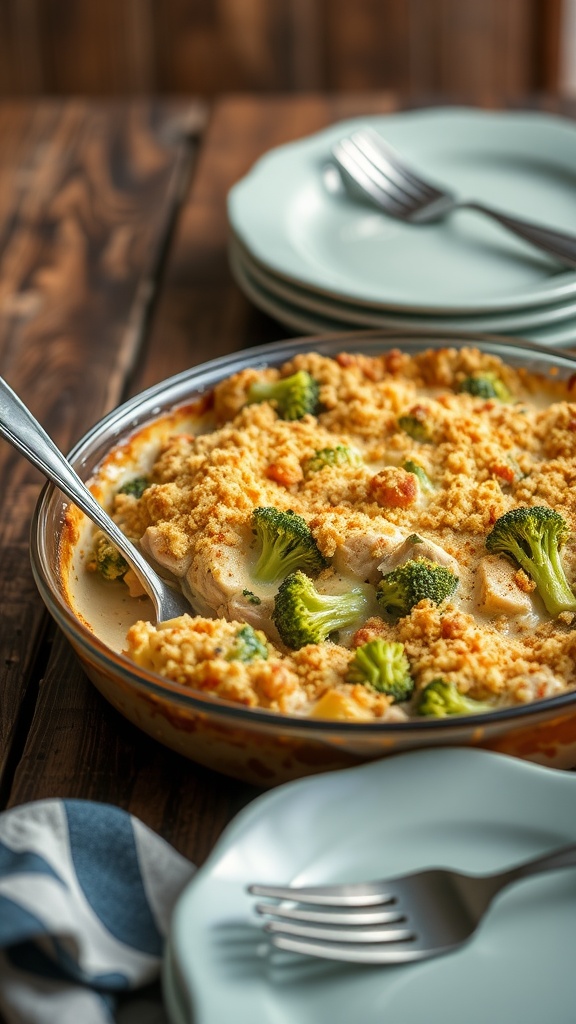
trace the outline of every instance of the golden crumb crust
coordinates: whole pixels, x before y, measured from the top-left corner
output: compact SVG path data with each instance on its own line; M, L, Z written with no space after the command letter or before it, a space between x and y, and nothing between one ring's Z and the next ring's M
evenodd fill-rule
M553 695L576 686L576 636L570 612L550 617L530 575L503 556L487 557L486 538L501 515L522 506L547 506L563 515L570 533L561 555L570 586L576 577L576 404L570 382L533 376L473 347L460 349L445 347L410 356L396 349L374 357L346 352L332 359L316 353L300 354L279 368L246 369L215 385L213 400L214 428L210 433L174 435L160 446L142 496L116 494L111 511L123 530L179 579L197 613L157 627L139 621L128 633L126 652L140 665L182 685L251 707L346 720L404 720L417 712L418 693L437 677L455 684L459 692L497 707ZM294 650L280 640L272 610L281 578L263 586L254 573L260 549L252 515L257 507L289 511L303 519L324 562L324 570L315 574L320 592L339 593L357 583L369 591L364 619L355 628ZM457 591L439 605L425 599L397 620L377 604L377 585L400 561L409 539L417 536L424 557L447 567L459 577ZM349 675L356 648L376 640L404 645L415 694L405 702ZM279 382L304 371L316 382L318 403L313 411L287 420L276 398L253 401L251 387ZM267 643L267 657L243 662L227 655L237 633L248 622L258 629ZM477 386L479 379L498 380L499 396Z

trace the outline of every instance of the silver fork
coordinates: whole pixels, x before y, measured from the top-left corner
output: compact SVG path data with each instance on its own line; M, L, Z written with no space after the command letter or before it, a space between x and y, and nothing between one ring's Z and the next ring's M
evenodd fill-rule
M387 880L317 887L251 885L248 890L252 895L285 901L290 904L257 903L256 911L267 918L265 929L273 945L282 950L339 961L369 964L394 964L425 959L455 950L472 936L495 896L506 886L538 873L576 866L576 843L501 872L478 876L445 869L430 869Z
M442 219L454 210L464 208L477 211L487 215L515 234L567 265L576 266L576 237L508 215L482 203L471 200L458 199L452 192L424 179L405 163L377 132L368 127L334 143L331 154L343 175L345 184L357 191L390 216L411 223L422 224Z

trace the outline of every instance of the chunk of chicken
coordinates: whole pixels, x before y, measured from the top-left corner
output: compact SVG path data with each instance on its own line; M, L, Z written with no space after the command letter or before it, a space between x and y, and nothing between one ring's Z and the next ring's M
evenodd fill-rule
M274 592L256 595L258 604L243 590L232 594L225 606L225 617L230 620L246 622L258 629L263 630L271 640L280 644L280 639L271 617L274 609Z
M230 621L244 621L265 632L271 640L277 641L278 635L271 618L277 586L255 584L250 573L251 561L250 546L253 539L249 526L225 544L210 537L201 538L195 548L185 579L183 588L197 613L204 616L224 618Z
M336 571L345 575L350 575L363 582L374 583L378 582L379 576L378 569L383 555L397 547L400 541L404 536L401 531L387 521L383 521L376 527L376 522L367 529L351 529L337 547L333 559L333 566Z
M418 534L412 534L403 540L403 542L391 549L377 567L380 573L388 573L405 562L418 558L425 558L449 569L456 575L460 575L460 567L458 561L443 548L431 540L422 537Z
M185 576L191 560L191 554L189 550L178 556L171 551L162 530L155 526L149 526L141 538L141 547L161 567L166 569L175 576L180 579Z
M504 558L497 555L488 555L480 560L477 572L477 584L478 606L480 611L488 615L504 615L511 617L528 615L532 613L533 607L530 595L520 589L515 578L517 571L513 565Z

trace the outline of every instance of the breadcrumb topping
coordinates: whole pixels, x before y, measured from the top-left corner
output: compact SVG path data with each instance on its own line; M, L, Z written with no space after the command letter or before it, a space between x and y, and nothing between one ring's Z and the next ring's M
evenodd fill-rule
M458 350L446 347L411 356L395 350L375 357L344 353L333 359L314 353L300 354L278 369L246 369L214 387L215 429L209 434L172 436L161 448L142 497L117 494L112 513L123 530L179 578L197 613L157 627L139 621L128 634L126 651L137 663L176 682L251 707L345 719L398 721L414 713L414 705L403 707L369 685L347 683L347 673L356 647L377 638L403 643L417 695L431 680L441 677L475 699L492 701L496 707L550 696L576 686L576 634L571 613L550 618L529 575L502 556L487 558L485 539L498 517L518 506L545 505L561 513L571 530L562 558L569 584L576 579L576 406L562 381L532 376L474 348ZM252 576L257 553L251 514L260 506L292 511L305 520L321 553L332 565L318 577L328 593L361 583L374 592L368 618L356 629L292 652L282 644L271 617L276 587L261 588ZM400 546L413 534L458 564L459 587L448 603L421 602L397 622L379 611L374 588L394 563ZM304 370L319 384L319 409L297 420L283 420L272 401L249 403L249 388L256 382L273 382ZM269 656L245 664L222 655L242 623L251 622L267 636ZM512 396L510 403L460 390L465 379L496 373ZM507 568L505 601L491 582L491 565L503 558ZM315 458L321 451L350 448L359 458L323 462ZM410 466L422 469L430 484L425 490Z

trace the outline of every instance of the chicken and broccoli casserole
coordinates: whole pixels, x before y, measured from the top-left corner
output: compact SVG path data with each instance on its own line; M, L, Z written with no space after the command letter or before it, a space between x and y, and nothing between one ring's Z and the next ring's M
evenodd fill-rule
M156 626L140 620L127 633L125 651L136 664L188 687L245 705L299 715L343 720L401 722L413 717L479 713L555 695L576 687L576 404L571 402L570 382L532 376L474 348L442 348L410 356L394 349L379 356L301 354L279 368L246 369L216 385L211 401L211 430L197 434L180 432L161 443L143 474L128 479L113 497L112 514L122 529L177 580L192 604L190 614ZM88 567L138 593L138 583L119 554L96 534Z

